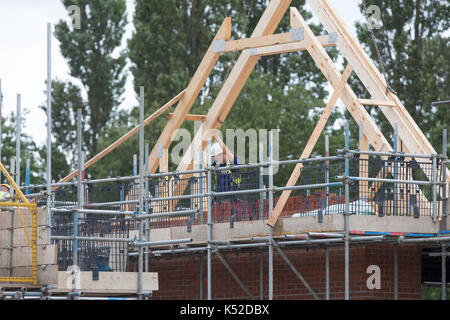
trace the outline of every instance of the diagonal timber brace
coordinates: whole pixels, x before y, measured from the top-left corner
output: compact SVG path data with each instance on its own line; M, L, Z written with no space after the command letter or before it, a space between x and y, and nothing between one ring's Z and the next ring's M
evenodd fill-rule
M313 132L300 158L303 159L308 158L311 154L318 139L325 126L327 121L333 110L342 90L347 82L353 70L353 68L348 64L343 74L340 78L339 82L334 91ZM282 192L282 193L272 214L269 224L272 223L276 224L276 219L272 217L279 217L292 191L293 190L286 190ZM288 182L286 185L287 187L294 186L297 182L304 164L298 163L294 169Z

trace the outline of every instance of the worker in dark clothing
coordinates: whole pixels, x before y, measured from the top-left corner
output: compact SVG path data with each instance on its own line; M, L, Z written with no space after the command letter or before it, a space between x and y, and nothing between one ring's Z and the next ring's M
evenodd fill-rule
M212 192L227 192L239 190L240 180L239 173L239 169L230 169L224 170L214 171L212 177ZM230 201L232 208L230 219L230 227L233 228L234 220L238 213L239 203L239 195L232 194L228 196L213 197L213 204L216 203L216 218L223 221L223 211L222 204ZM213 168L223 167L227 167L235 165L238 165L238 159L236 155L232 164L227 160L225 145L223 148L216 142L211 149L211 160Z

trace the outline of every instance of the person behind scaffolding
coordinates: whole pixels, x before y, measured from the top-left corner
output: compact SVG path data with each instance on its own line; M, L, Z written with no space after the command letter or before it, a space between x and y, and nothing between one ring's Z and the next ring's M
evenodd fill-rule
M226 170L222 170L214 171L212 177L212 188L213 192L230 192L239 190L240 182L239 169L230 169ZM239 196L235 194L229 194L231 195L213 197L213 204L216 203L216 218L222 221L225 209L221 205L227 202L231 203L231 209L230 224L232 228L235 217L238 213L239 200ZM213 168L226 167L231 167L238 164L238 159L236 155L233 156L233 163L227 160L227 155L225 146L221 147L219 143L215 143L211 149L211 161Z
M9 185L5 184L1 184L0 187L0 201L3 202L9 201L11 200L10 187Z

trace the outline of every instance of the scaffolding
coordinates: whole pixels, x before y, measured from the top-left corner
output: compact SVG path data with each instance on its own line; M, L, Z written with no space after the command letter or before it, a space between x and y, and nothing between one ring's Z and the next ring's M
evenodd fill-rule
M347 123L345 149L337 150L338 155L286 161L273 161L271 139L269 145L269 160L254 164L238 165L227 167L212 167L210 162L205 169L142 175L142 180L137 176L91 180L83 180L81 174L76 184L53 184L52 188L60 187L52 195L52 241L58 244L58 267L63 270L72 265L78 265L84 271L100 272L131 271L133 257L137 257L138 273L148 272L151 257L195 254L207 257L207 298L212 299L211 284L212 279L211 258L215 254L250 298L254 298L227 262L223 255L234 250L269 250L269 299L273 299L273 253L275 249L315 299L319 298L289 259L283 252L283 248L345 245L345 297L349 300L349 256L350 244L395 243L399 245L410 242L445 244L450 240L447 229L432 236L407 233L361 233L349 229L349 221L354 215L375 216L386 219L397 216L408 217L412 219L430 219L435 223L445 224L447 200L445 196L445 170L448 160L444 155L417 155L394 152L388 154L369 151L351 150L349 146L349 132ZM314 217L320 225L326 216L343 215L345 220L343 232L309 232L301 234L287 234L274 236L273 228L267 224L268 236L226 241L215 239L212 230L214 224L228 223L231 230L237 222L267 221L273 210L274 195L290 189L298 200L297 213L288 215L295 218ZM193 237L173 240L149 241L152 230L174 227L186 227L187 233L194 233L193 227L207 224L207 241L203 243L193 243ZM303 163L302 178L299 184L289 187L277 187L273 185L273 165L288 166ZM215 177L226 171L230 171L241 178L242 183L235 190L224 192L213 192ZM137 192L123 199L128 190L150 190L141 198ZM38 195L44 185L23 186ZM426 173L422 170L430 170L435 178L432 182L426 179ZM269 176L264 176L262 168L269 168ZM16 294L6 293L5 298L14 298ZM80 296L79 292L73 291L69 297ZM179 179L181 175L191 175L191 178ZM80 199L87 199L82 206L78 205ZM167 186L158 190L163 181ZM329 297L329 282L325 296ZM376 178L380 173L386 178ZM132 232L139 237L129 237ZM369 159L363 159L362 155L368 155ZM329 257L326 261L329 273ZM73 253L76 245L77 256ZM166 179L171 176L170 184Z
M133 297L85 297L73 277L71 291L64 294L47 285L38 292L16 291L0 291L0 299L150 299L152 292L144 289L144 274L148 272L151 257L196 254L207 259L207 300L212 299L212 256L216 255L250 298L255 298L226 261L224 253L235 250L268 250L268 298L273 299L273 263L274 251L278 253L316 300L320 298L285 254L283 248L344 245L345 255L345 300L350 299L349 272L350 244L370 244L384 242L397 244L416 243L438 244L442 246L443 266L450 233L447 229L449 161L446 156L447 134L445 130L442 155L437 154L395 94L387 89L385 80L331 8L327 0L308 0L309 5L329 32L324 36L315 36L296 8L291 8L290 16L292 30L283 34L272 34L291 2L287 0L272 0L251 37L247 39L231 40L231 18L225 19L188 87L149 117L144 120L144 88L140 87L140 124L92 159L85 161L81 131L82 112L77 113L78 131L78 169L57 183L51 183L51 24L48 25L47 171L45 185L30 185L28 165L26 185L21 187L30 199L36 197L36 206L45 208L48 243L57 245L57 264L60 271L77 269L91 273L95 281L101 273L125 272L137 269L137 287ZM212 136L207 136L208 129L220 129L232 105L260 57L299 50L308 51L334 89L333 93L300 158L296 160L274 161L273 156L273 131L270 135L267 162L260 147L260 163L220 167L212 167L210 153ZM176 171L168 172L168 149L173 131L179 128L184 120L200 118L188 113L213 67L223 52L243 51L206 116L201 116L202 125ZM342 100L359 126L359 149L351 150L348 123L345 128L345 147L330 157L327 139L325 156L311 158L312 151L338 99ZM85 170L139 131L139 161L135 158L132 176L91 180L85 179ZM399 217L430 222L434 232L426 233L350 230L350 220L358 216L391 219ZM273 229L280 218L315 219L318 226L333 216L344 216L343 229L335 232L276 233ZM213 226L226 223L231 230L239 223L255 224L264 221L264 236L235 239L214 237ZM144 126L178 102L152 152L144 143ZM365 109L363 105L377 105L395 128L392 148ZM358 99L346 82L354 70L374 99ZM349 63L342 74L335 67L324 48L337 45ZM274 165L281 166L296 165L285 187L274 186ZM187 236L174 239L152 239L153 230L173 227L184 228ZM224 192L218 182L226 170L239 182ZM20 176L20 125L17 126L16 179ZM395 249L395 299L398 298L398 255ZM206 227L206 239L195 241L196 227ZM326 262L327 277L325 298L330 299L328 248ZM289 197L295 198L295 213L284 209ZM198 164L191 158L197 154L203 159L206 148L207 166L202 159ZM398 150L398 141L403 142L405 152ZM443 267L442 293L446 287ZM20 115L20 100L18 96L18 115ZM155 173L158 164L162 173ZM369 152L369 142L375 150Z

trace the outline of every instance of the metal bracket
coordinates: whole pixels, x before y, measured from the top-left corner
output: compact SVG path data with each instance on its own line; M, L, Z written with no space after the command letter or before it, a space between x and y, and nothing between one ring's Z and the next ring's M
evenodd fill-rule
M58 286L55 284L52 284L45 286L41 288L42 295L41 299L44 300L49 300L49 296L50 298L52 294L52 289L56 289Z
M68 300L75 300L76 298L85 295L80 291L76 291L78 292L70 292L67 294Z
M252 49L248 49L248 53L250 56L257 55L258 53L258 49L256 48L250 48Z
M92 271L92 280L94 281L98 281L99 279L99 270L98 266L94 265L93 264Z
M153 291L145 291L141 293L138 295L142 296L143 300L148 300L152 297L153 293Z
M329 33L328 36L328 43L337 43L337 39L338 35L337 32L331 32L333 33Z
M163 151L162 144L158 144L158 157L159 159L163 158Z
M291 39L294 43L294 41L299 41L304 40L304 28L299 28L295 29L292 29L290 30L291 34Z
M213 45L214 52L219 53L219 52L223 52L225 49L225 40L214 40Z
M189 216L189 218L187 222L187 232L190 233L192 232L192 222L193 216L191 216L193 215Z
M19 292L18 290L13 298L13 300L23 300L26 294L26 290L25 288L21 288Z

